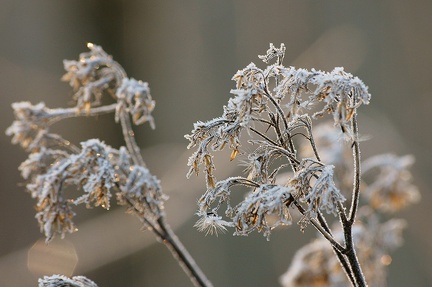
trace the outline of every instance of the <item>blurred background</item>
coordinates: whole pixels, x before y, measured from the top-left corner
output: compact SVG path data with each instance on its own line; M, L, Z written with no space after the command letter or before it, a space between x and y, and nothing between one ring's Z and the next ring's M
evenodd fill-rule
M87 50L86 43L91 42L100 45L124 67L130 77L149 82L156 107L154 114L157 129L153 131L146 125L135 130L149 167L161 180L165 191L170 197L166 207L169 221L176 230L183 243L216 286L278 286L278 278L287 269L296 250L308 242L316 233L311 227L302 234L296 225L275 231L268 243L261 234L253 234L246 238L233 236L229 233L217 237L205 236L194 229L196 200L204 190L203 177L186 180L187 142L183 136L191 131L193 123L198 120L207 120L220 115L234 85L230 77L252 61L263 67L256 55L265 53L270 43L286 45L285 65L326 70L341 66L364 81L372 95L371 105L361 108L361 132L372 137L363 144L363 158L378 153L391 151L397 154L413 154L417 159L413 172L423 197L420 203L396 215L408 221L404 246L394 253L388 279L389 286L432 286L432 229L429 220L432 216L430 187L432 183L431 121L432 97L431 67L432 63L432 2L428 0L408 1L341 1L237 0L94 1L0 0L0 131L4 131L13 121L11 103L18 101L45 102L48 107L66 107L71 105L72 92L67 83L60 82L63 71L62 59L77 59L79 54ZM76 208L79 232L45 246L34 216L34 200L24 190L17 168L27 155L2 132L0 136L0 286L36 286L38 277L60 272L69 275L86 275L102 287L121 286L190 286L189 280L164 246L155 242L151 233L140 231L138 220L124 213L121 207L107 210ZM97 136L116 148L123 144L120 129L109 115L94 119L73 119L55 126L53 130L76 143ZM225 165L217 170L219 179L234 174L235 166Z

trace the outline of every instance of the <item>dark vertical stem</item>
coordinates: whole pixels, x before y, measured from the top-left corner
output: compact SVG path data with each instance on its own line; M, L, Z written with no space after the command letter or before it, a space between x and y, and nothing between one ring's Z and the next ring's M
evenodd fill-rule
M338 250L334 247L333 248L334 252L336 255L338 259L340 264L346 275L349 279L352 285L352 286L356 286L356 281L354 277L350 267L349 262L347 262L347 258Z
M367 286L364 275L363 275L353 244L352 246L345 255L348 260L349 265L352 272L352 277L354 277L355 283L354 287L365 287Z
M359 204L361 172L360 167L360 150L358 138L359 136L356 111L354 111L351 121L351 125L353 136L353 142L352 146L353 154L353 169L354 174L353 187L350 211L349 214L348 221L342 221L343 226L346 248L344 253L348 260L353 276L358 287L363 287L367 286L366 281L356 254L352 234L352 227L354 223ZM356 100L354 96L352 97L351 103L353 107L356 105Z

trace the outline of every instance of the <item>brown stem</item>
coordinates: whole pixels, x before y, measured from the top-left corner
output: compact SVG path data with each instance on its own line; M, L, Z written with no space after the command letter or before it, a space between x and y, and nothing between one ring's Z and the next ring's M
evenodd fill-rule
M122 128L123 135L126 143L127 148L131 155L134 164L146 167L146 165L143 159L139 148L135 140L134 133L129 116L126 112L122 111L120 115L120 120Z
M351 120L351 124L353 135L353 142L352 146L353 154L354 177L351 204L348 220L342 220L342 222L344 233L346 248L344 253L348 260L352 274L355 280L356 286L361 287L367 286L366 281L356 254L352 234L352 227L354 223L359 203L361 171L360 170L360 149L358 139L358 131L357 116L355 112L354 113ZM355 99L353 96L352 103L355 107Z
M113 103L115 104L108 105L92 108L88 110L80 110L76 107L72 108L66 108L50 109L49 112L49 118L48 120L50 124L54 124L53 123L64 119L76 117L81 116L96 116L114 112L117 105L117 103Z
M340 245L333 237L330 233L325 230L316 220L312 219L310 219L311 224L330 242L332 246L340 252L342 252L346 249ZM302 215L305 215L306 213L305 209L295 200L293 203L295 205Z
M359 202L360 186L360 179L361 175L360 166L360 149L358 139L358 131L357 118L355 112L352 118L352 125L354 140L352 147L353 151L354 169L354 177L352 197L351 206L348 221L351 226L354 222L355 218L358 207Z
M210 282L183 245L167 223L165 222L163 217L160 217L158 222L163 232L162 242L166 245L185 272L189 277L194 285L198 287L213 287L212 283Z
M154 225L152 229L155 234L165 245L170 250L174 257L196 287L211 287L213 286L204 274L170 227L165 221L163 216L161 216ZM141 154L140 149L135 140L129 115L125 112L121 112L120 117L121 125L127 148L131 155L134 164L145 167L145 163ZM139 213L141 218L145 220L145 214ZM129 201L129 203L136 210L134 204ZM158 227L156 230L156 223Z

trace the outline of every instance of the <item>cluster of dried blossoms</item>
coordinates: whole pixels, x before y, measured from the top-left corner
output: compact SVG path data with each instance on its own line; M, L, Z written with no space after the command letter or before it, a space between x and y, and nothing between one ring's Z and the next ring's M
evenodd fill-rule
M37 286L42 287L99 287L94 282L83 276L75 276L71 278L65 277L67 276L58 275L54 275L52 276L45 276L45 277L38 280L39 285Z
M155 106L147 83L128 78L123 68L99 46L88 43L90 51L81 54L78 61L63 61L66 72L62 79L70 84L74 91L75 108L50 109L43 103L33 105L28 102L13 103L13 107L16 119L6 132L12 139L13 144L19 144L29 153L29 157L19 167L23 178L27 181L27 189L36 201L37 219L48 243L57 234L64 235L77 230L73 221L74 215L73 207L82 203L88 208L100 206L106 209L110 209L110 200L114 192L118 204L127 206L128 211L136 215L146 228L150 229L170 250L196 286L212 286L205 277L165 221L164 204L166 197L162 192L159 181L147 168L134 137L132 125L139 125L147 122L155 128L151 113ZM96 116L112 112L116 122L120 122L126 146L118 149L109 146L97 139L91 139L83 142L78 146L50 131L51 125L63 119L82 116ZM83 194L74 199L68 192L70 187L77 187ZM114 104L102 104L103 96L111 96L114 100ZM57 286L47 282L40 286Z
M412 158L387 155L375 157L364 163L364 174L373 169L380 169L362 191L366 183L360 172L360 154L357 109L363 104L368 104L370 99L368 89L361 80L339 68L326 72L282 66L285 50L283 43L278 49L271 44L267 54L258 57L268 64L264 70L251 63L233 76L236 86L231 92L234 96L229 99L222 116L206 122L196 122L192 131L186 138L190 141L188 148L197 148L188 161L190 168L188 175L197 174L202 167L206 177L207 190L199 200L198 221L196 225L199 230L209 233L223 232L229 227L235 227L234 235L246 235L255 230L262 232L267 238L276 226L291 224L290 211L297 210L302 215L299 223L302 230L310 223L323 235L323 239L300 251L295 260L294 269L283 281L286 286L334 286L340 280L345 287L348 279L354 286L367 286L360 264L371 284L385 280L379 275L372 275L373 270L383 270L374 267L393 248L399 244L399 234L404 225L399 221L380 224L370 218L374 212L363 223L359 221L354 225L360 201L375 211L393 211L417 200L419 196L417 189L410 183L410 175L407 169L412 163ZM218 181L214 173L213 152L224 149L227 145L231 151L231 161L239 155L244 157L242 163L246 164L245 175L233 177ZM322 118L327 113L333 115L333 125L322 125L312 129L312 120ZM232 193L241 192L239 185L250 189L240 202L233 204ZM339 229L331 228L326 219L326 213L335 216L340 223ZM383 239L370 240L367 236L381 231ZM366 223L373 220L373 226ZM357 258L354 245L359 253ZM324 245L325 239L331 243ZM248 138L240 140L241 136ZM313 268L316 272L309 272Z
M282 66L286 46L275 47L271 44L266 54L258 57L269 65L263 70L252 63L233 76L236 85L221 117L205 122L196 123L191 134L185 137L190 140L189 148L196 148L188 163L190 169L188 176L203 169L206 176L207 190L199 200L197 229L215 235L232 227L235 235L247 235L256 229L268 238L275 227L292 224L291 212L296 211L301 214L299 225L302 230L311 224L324 236L298 250L291 266L280 282L285 286L345 286L350 283L354 286L382 286L386 283L385 268L392 261L389 252L402 244L401 234L406 222L395 219L385 220L385 215L400 210L419 199L419 191L412 184L408 169L414 161L410 156L379 155L363 161L360 173L360 155L357 108L370 102L370 94L362 81L339 68L326 72ZM212 286L166 223L163 206L166 196L162 193L159 181L147 168L134 138L132 126L148 122L154 129L154 123L151 113L155 107L147 83L128 78L122 67L98 46L89 43L89 52L81 54L78 61L64 61L66 73L63 77L74 89L75 108L48 109L44 103L33 105L27 101L13 104L16 119L6 132L15 144L20 144L30 155L19 167L23 178L27 180L27 189L37 201L37 219L48 243L57 233L62 236L75 230L73 206L83 204L88 208L100 206L108 210L114 192L119 205L126 205L170 250L196 286ZM114 119L121 124L126 146L115 149L96 139L86 141L77 146L49 130L54 123L64 119L81 116L95 116L114 112ZM231 151L231 160L242 157L246 167L244 176L237 176L218 181L214 173L213 152L223 149L227 146ZM71 278L56 275L39 279L39 286L97 286L92 281L80 276ZM313 119L324 117L326 113L333 115L333 124L320 124L312 127ZM69 187L78 187L83 193L75 198L68 195ZM233 203L242 186L248 189L240 202ZM110 96L116 101L112 104L102 104L103 96ZM336 217L333 224L326 223Z
M98 46L89 43L90 52L82 53L78 61L64 61L64 66L67 72L63 77L73 88L76 107L65 109L51 109L46 107L44 103L33 105L27 101L12 104L16 119L5 133L13 137L12 142L20 145L29 153L29 157L19 167L23 178L27 180L27 189L37 201L36 208L38 212L36 216L48 243L57 233L63 236L76 230L73 220L75 214L72 210L73 205L84 204L89 208L100 206L106 209L110 209L110 199L114 190L120 204L129 205L129 209L137 213L149 227L157 226L157 220L163 216L163 203L165 196L162 192L157 178L152 175L144 165L141 157L133 147L133 138L131 134L127 140L128 148L115 149L96 139L91 139L81 143L80 147L74 145L60 136L49 131L51 125L63 119L81 116L95 116L105 113L115 113L116 122L121 121L127 131L131 131L129 116L131 114L134 124L149 122L154 125L151 115L154 105L147 83L127 78L121 66L117 63ZM67 191L68 186L75 186L82 189L83 194L77 198L68 198ZM117 103L109 105L101 105L102 95L111 94Z
M386 268L392 262L391 252L403 244L402 232L406 225L404 220L392 218L396 212L418 201L420 197L417 187L412 184L409 169L413 163L413 158L409 156L400 157L390 154L384 154L371 157L362 162L362 182L361 199L364 204L360 207L353 230L354 242L359 261L369 286L386 286ZM288 270L280 279L282 286L298 287L305 286L348 286L347 279L331 247L324 238L319 238L301 248L294 257ZM323 156L330 163L336 166L335 171L338 185L348 189L352 180L352 171L346 167L351 157L349 146L337 140L341 136L339 131L326 124L316 126L315 140ZM340 227L336 225L332 228L335 238L339 241L343 240L343 233ZM311 148L306 146L298 152L303 156L310 156L314 153Z

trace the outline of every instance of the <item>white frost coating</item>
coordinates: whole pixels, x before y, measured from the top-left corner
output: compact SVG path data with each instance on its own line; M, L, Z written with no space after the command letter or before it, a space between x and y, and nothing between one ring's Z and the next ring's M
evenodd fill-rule
M395 212L419 201L421 196L417 187L412 184L412 175L409 169L414 162L413 156L409 155L400 157L392 154L385 154L375 156L366 160L363 165L363 174L368 175L372 175L374 180L371 184L369 184L363 193L363 197L367 198L372 206L384 212ZM379 172L372 173L375 169Z
M285 196L307 205L302 221L302 227L311 220L316 218L321 210L337 215L339 206L345 199L334 182L334 166L323 164L318 157L318 151L313 140L312 119L328 113L333 115L334 123L343 134L345 139L354 140L350 121L360 105L369 103L370 95L367 88L361 80L338 67L330 72L283 67L282 62L286 48L283 44L277 49L272 43L266 54L258 57L269 65L264 70L251 63L243 69L237 71L233 77L236 87L231 90L232 96L224 107L222 116L205 122L200 121L195 124L191 134L184 136L190 141L188 148L197 147L188 162L189 170L187 177L194 173L198 174L202 165L206 178L207 190L199 202L199 215L205 214L209 209L214 215L224 203L227 207L225 214L229 217L236 228L236 234L246 234L255 229L262 231L268 237L272 228L281 223L290 221L282 214L289 208L281 200L271 199L284 189L291 190ZM247 177L231 177L218 182L214 173L213 151L221 150L227 146L231 151L231 161L244 152L248 157L245 161ZM296 143L291 139L292 135L303 135L310 143L317 160L297 159ZM245 185L255 189L235 207L231 207L231 188L236 185ZM278 172L290 166L294 173L294 178L285 180L289 185L285 187L273 185ZM248 147L242 151L240 138L243 130L247 130L248 143L257 146L252 153ZM267 224L265 218L271 214L279 218L275 225ZM310 116L307 112L318 106L317 110ZM275 60L275 64L268 63ZM284 161L277 165L277 161Z
M143 222L145 227L149 227L146 221L154 222L164 215L164 201L168 198L162 191L159 180L154 176L150 172L147 168L140 166L130 166L131 171L128 175L127 179L120 186L120 192L116 194L119 204L124 205L133 204L127 209L132 213L134 213L147 219Z
M275 185L269 185L262 185L257 189L252 192L248 193L245 199L240 204L236 206L233 219L236 229L235 235L246 235L255 230L263 232L263 235L269 239L271 232L271 230L281 225L292 225L291 216L288 209L289 204L293 199L292 193L294 192L294 188Z
M113 60L111 56L106 53L100 46L89 44L88 47L90 50L89 52L81 53L78 61L74 60L64 60L64 67L67 72L62 78L62 80L68 82L75 92L74 99L76 101L78 109L87 111L93 106L100 105L102 97L106 91L112 90L111 85L118 86L125 73L119 64Z
M308 194L302 199L307 202L310 201L311 203L311 209L318 209L324 210L328 213L333 213L335 216L337 212L337 207L336 203L345 201L345 199L336 186L335 186L333 178L334 173L333 172L334 166L327 165L323 167L319 175Z
M233 224L224 220L223 220L221 216L218 216L212 213L208 213L210 214L205 214L201 215L200 219L195 223L194 227L196 227L198 231L203 232L207 235L209 234L218 236L219 233L225 233L227 229L226 230L226 226L233 226Z
M149 88L148 83L140 81L134 79L124 78L120 86L117 90L116 95L118 102L116 109L116 113L115 118L117 122L119 121L120 113L122 109L131 114L133 122L137 125L149 122L153 130L155 127L154 121L151 113L155 107L155 103L152 99Z
M87 278L83 276L75 276L71 278L69 278L63 275L54 275L50 276L45 276L42 278L38 280L38 286L41 287L99 287L94 282Z

